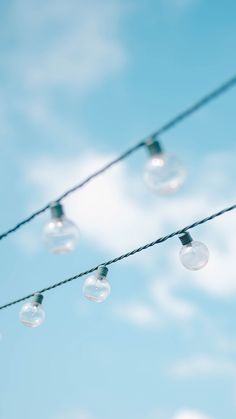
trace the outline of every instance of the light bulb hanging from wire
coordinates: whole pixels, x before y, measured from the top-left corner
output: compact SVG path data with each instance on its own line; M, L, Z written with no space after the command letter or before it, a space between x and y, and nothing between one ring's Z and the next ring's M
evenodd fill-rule
M100 266L99 266L95 274L86 278L86 279L83 286L83 291L84 297L90 301L98 303L100 303L106 300L110 294L111 290L111 286L108 280L107 279L108 269L106 266L102 265Z
M77 244L79 233L78 227L70 220L65 217L64 212L63 205L59 202L54 202L50 204L51 215L51 219L45 226L43 232L43 236L44 242L49 251L56 254L62 254L67 253L74 250Z
M193 271L201 269L207 265L209 258L209 251L207 247L204 243L198 241L194 241L189 233L186 232L179 236L179 238L183 246L180 250L180 259L184 267L188 269Z
M31 328L35 328L39 326L44 322L45 318L45 312L42 305L43 298L42 294L36 293L31 302L28 302L23 305L20 311L19 316L21 323L22 323L26 326Z
M169 195L176 192L181 187L185 180L186 176L186 172L180 160L173 155L168 153L165 153L162 148L159 141L154 137L152 137L146 141L146 147L150 157L145 167L144 175L144 179L147 186L153 191L161 195Z

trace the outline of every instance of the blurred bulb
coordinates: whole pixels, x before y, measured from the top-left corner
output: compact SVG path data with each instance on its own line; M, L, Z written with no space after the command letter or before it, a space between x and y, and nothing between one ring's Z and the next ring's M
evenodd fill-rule
M84 283L83 288L83 293L85 298L93 302L100 303L106 300L108 296L109 296L111 291L111 287L109 282L106 278L108 272L108 268L105 266L100 266L95 274L89 277L87 277Z
M43 295L39 294L36 294L31 302L28 302L23 305L20 311L19 316L21 322L26 326L31 328L35 328L39 326L44 322L45 318L45 313L42 305Z
M191 235L187 232L180 236L180 239L183 245L181 249L180 250L180 259L184 267L188 269L193 271L201 269L207 265L209 258L209 251L206 245L201 242L197 241L193 241Z
M153 139L151 139L146 143L148 151L151 156L147 163L145 167L144 178L145 182L150 189L160 194L165 195L171 194L176 192L180 188L184 182L186 177L186 172L182 164L174 155L168 154L163 152L159 142Z
M62 254L67 253L74 250L78 241L79 231L76 225L65 217L62 205L58 202L50 204L51 214L51 220L44 226L43 236L45 244L49 251L56 254Z

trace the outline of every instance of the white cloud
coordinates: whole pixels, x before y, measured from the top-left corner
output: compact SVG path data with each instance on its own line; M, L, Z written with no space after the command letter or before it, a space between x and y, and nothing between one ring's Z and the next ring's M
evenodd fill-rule
M130 323L140 327L147 327L155 325L159 325L159 322L157 314L154 308L152 308L147 304L140 302L130 302L125 304L119 305L114 306L114 314L123 320L127 321Z
M174 415L172 418L173 419L214 419L212 418L211 418L207 415L204 414L200 412L195 410L184 409L182 410L181 410L175 414Z
M190 358L181 360L176 362L170 369L170 373L174 378L181 379L191 379L208 377L223 376L230 377L234 378L236 373L236 364L230 361L226 361L221 359L215 359L206 355L198 355Z
M165 313L181 320L185 319L189 319L195 316L197 312L197 308L193 304L182 298L176 297L173 293L175 285L174 285L173 281L167 280L169 279L163 280L157 279L153 284L151 290L151 295L154 299L158 305L159 309L160 309Z
M213 419L212 415L211 417L209 416L197 409L183 408L180 409L174 413L169 410L171 409L162 409L158 408L153 411L148 417L148 419Z
M130 301L124 304L116 305L114 309L114 314L123 320L140 327L148 327L152 326L159 327L169 319L173 320L173 319L182 321L185 320L191 320L199 312L196 306L190 302L182 298L177 297L174 293L174 284L168 280L162 280L158 279L152 283L150 290L150 301L141 302Z

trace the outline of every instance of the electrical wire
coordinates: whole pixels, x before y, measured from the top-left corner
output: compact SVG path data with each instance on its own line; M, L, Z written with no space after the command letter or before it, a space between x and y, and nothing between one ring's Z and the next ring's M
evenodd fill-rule
M52 290L56 288L64 285L77 279L94 272L98 269L99 266L103 265L107 266L116 263L120 261L143 251L156 245L164 242L174 237L182 234L189 230L206 223L227 213L236 209L236 204L232 205L232 206L225 208L218 212L204 218L167 235L157 239L138 248L132 250L113 259L109 260L89 269L64 280L53 284L47 287L23 297L8 303L4 305L0 306L0 310L2 310L33 297L37 293L42 294L48 291Z
M144 139L104 166L86 178L80 183L67 190L60 196L56 199L57 203L61 201L71 194L88 184L89 182L129 156L145 145L148 138L158 136L173 128L187 118L211 102L236 85L236 75L222 84L205 96L185 110L173 118L157 130ZM50 203L40 209L36 211L26 218L15 225L15 226L0 234L0 240L2 240L10 235L14 233L23 226L29 223L38 216L47 211L50 207Z

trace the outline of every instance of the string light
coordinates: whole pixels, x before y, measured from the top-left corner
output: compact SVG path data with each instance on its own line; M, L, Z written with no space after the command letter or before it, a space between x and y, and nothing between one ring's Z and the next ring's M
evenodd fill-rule
M201 109L236 85L236 75L235 75L224 83L215 89L188 108L173 118L172 119L146 138L135 145L113 160L89 176L80 183L74 186L66 191L56 200L58 203L64 199L71 194L80 189L95 178L108 170L112 167L125 159L141 148L146 146L147 140L151 138L157 137L171 129ZM30 222L38 216L42 214L50 208L50 204L48 204L31 214L30 216L21 221L17 224L1 234L0 235L0 240L2 240L10 235L14 233L19 229Z
M70 220L65 217L64 210L62 204L58 202L54 202L50 204L51 216L51 220L45 225L43 233L43 237L45 244L49 251L56 254L62 254L67 253L74 250L78 241L79 231L76 225Z
M86 279L83 286L83 293L85 298L90 301L98 303L104 302L108 297L110 294L111 290L111 286L108 280L107 279L108 269L106 266L102 265L100 266L99 266L95 274L86 278Z
M209 222L214 219L219 217L236 209L236 204L232 205L232 206L225 208L218 212L210 215L183 228L173 232L165 236L159 238L138 248L132 250L113 259L107 261L97 266L91 268L74 276L53 284L47 287L42 289L36 293L34 292L28 295L12 301L0 306L0 310L2 310L24 301L25 301L32 297L35 297L36 294L42 294L46 292L57 288L71 282L84 276L89 275L97 271L101 265L105 267L123 260L154 246L162 243L176 236L180 237L186 234L187 231L194 228L198 226Z
M45 312L42 305L43 297L43 295L39 293L36 293L33 298L31 302L28 302L23 305L20 311L19 316L21 322L26 326L31 328L35 328L39 326L44 322L45 318Z
M145 167L144 178L145 182L150 189L157 193L162 195L166 195L174 193L178 191L184 182L186 177L186 172L180 160L173 155L168 153L164 152L162 147L159 142L154 136L146 141L146 146L148 153L150 157Z
M206 266L208 262L209 258L209 251L207 247L204 243L198 241L194 241L189 233L185 232L184 234L179 237L180 240L183 246L180 250L180 259L184 267L190 270L194 271L199 270Z

